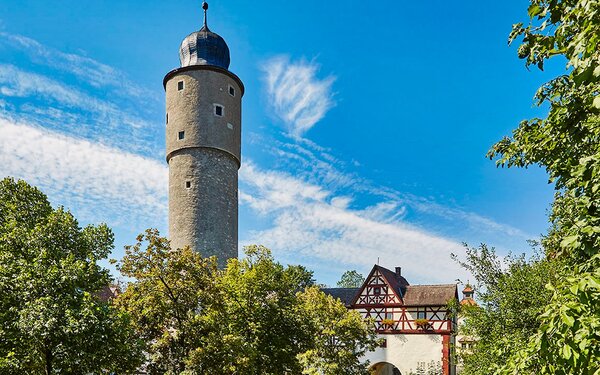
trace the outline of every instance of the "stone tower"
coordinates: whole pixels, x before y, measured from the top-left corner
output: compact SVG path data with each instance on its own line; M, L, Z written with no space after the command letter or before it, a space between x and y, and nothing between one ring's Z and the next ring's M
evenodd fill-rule
M230 61L229 49L223 38L208 29L206 19L208 4L203 2L204 24L201 29L188 35L181 44L179 53L182 66L167 73L163 81L166 94L166 159L169 166L169 234L172 248L181 248L188 245L206 257L215 255L222 269L229 258L237 257L238 235L238 170L241 164L241 100L245 89L240 78L228 70Z

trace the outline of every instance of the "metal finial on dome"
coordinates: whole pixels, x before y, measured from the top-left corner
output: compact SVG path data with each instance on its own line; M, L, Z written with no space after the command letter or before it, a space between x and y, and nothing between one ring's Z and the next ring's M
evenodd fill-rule
M209 30L207 26L207 14L208 4L204 0L202 6L204 13L204 24L201 29L190 34L182 41L179 51L181 67L193 65L210 65L228 69L230 62L229 48L223 38L217 34Z
M204 0L202 4L202 8L204 11L204 18L203 27L208 28L207 25L207 17L208 3L205 1Z

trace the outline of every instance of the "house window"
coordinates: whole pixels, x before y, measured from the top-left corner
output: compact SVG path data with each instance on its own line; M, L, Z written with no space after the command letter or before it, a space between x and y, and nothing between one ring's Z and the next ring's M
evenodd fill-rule
M386 312L385 319L393 320L394 316L392 312Z
M184 81L178 81L178 91L180 91L184 89Z
M424 309L419 309L417 312L417 319L426 319L426 313Z
M231 96L235 96L235 88L233 86L229 85L229 93Z
M381 342L380 347L382 348L386 348L387 346L387 339L383 339Z
M178 134L178 138L179 140L183 140L185 136L185 131L179 131Z
M191 187L191 181L186 181L185 183L186 189L190 189Z
M373 292L376 295L380 295L381 293L381 288L379 287L374 287Z
M214 107L215 115L220 117L223 116L223 106L217 104L216 103Z

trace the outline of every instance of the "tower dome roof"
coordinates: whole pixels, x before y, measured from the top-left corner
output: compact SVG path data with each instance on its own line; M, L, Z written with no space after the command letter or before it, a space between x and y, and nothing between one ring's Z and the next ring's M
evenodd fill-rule
M204 17L204 25L200 30L190 34L182 41L179 52L181 67L193 65L211 65L223 68L228 69L230 62L230 54L229 49L224 39L216 33L210 31L206 23L206 11L209 5L203 1Z

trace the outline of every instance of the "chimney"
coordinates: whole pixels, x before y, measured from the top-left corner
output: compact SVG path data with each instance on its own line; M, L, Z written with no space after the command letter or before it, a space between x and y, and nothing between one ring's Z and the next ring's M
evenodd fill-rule
M401 267L395 267L395 271L396 277L400 277L401 275Z

